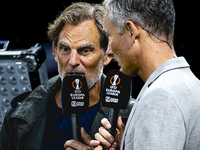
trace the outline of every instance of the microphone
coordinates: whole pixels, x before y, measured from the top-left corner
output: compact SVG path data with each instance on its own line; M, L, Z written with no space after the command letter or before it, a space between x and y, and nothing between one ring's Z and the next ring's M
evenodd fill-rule
M110 109L108 119L110 122L112 126L111 129L108 130L111 134L114 138L115 136L115 131L117 124L117 120L120 108L121 109L126 109L128 103L130 98L131 86L131 77L126 75L121 72L120 72L112 70L110 72L109 70L102 92L102 106L111 108Z
M61 97L62 107L63 113L70 114L71 114L71 119L72 135L74 140L80 141L81 137L80 124L80 113L82 113L87 112L89 104L89 93L87 84L86 80L84 76L65 76L63 80L61 93Z

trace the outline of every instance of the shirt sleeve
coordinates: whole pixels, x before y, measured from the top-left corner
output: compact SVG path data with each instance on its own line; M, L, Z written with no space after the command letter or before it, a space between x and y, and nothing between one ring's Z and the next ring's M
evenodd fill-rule
M181 150L184 148L184 144L186 135L184 120L183 116L180 109L173 98L165 91L161 89L154 89L146 93L140 100L138 104L130 124L130 127L127 133L127 140L125 137L125 141L131 141L130 143L126 143L125 146L130 147L127 149L142 150Z

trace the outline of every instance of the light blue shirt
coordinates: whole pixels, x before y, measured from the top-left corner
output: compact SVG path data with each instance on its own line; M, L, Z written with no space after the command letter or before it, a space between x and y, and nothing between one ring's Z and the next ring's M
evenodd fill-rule
M183 57L180 57L169 60L163 64L152 73L143 87L130 114L125 130L124 135L122 141L121 149L132 150L196 150L200 150L200 82L194 75L191 71L187 62Z

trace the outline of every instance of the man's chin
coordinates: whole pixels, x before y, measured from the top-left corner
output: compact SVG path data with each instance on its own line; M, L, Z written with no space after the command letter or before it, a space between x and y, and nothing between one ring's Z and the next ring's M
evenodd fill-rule
M126 71L122 68L120 68L119 71L129 76L134 77L138 76L137 72L134 72L134 73Z

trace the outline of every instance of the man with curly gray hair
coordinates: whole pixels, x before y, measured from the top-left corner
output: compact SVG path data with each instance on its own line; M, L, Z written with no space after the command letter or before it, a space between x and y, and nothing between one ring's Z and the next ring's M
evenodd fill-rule
M79 3L74 3L66 8L53 22L49 24L48 36L52 44L55 61L57 62L59 75L53 77L46 82L39 86L30 93L23 94L15 98L12 102L12 108L8 110L4 121L0 135L0 150L56 150L71 149L75 147L72 145L68 145L73 138L70 117L70 113L63 113L62 110L63 106L61 100L61 91L64 77L78 75L85 76L88 85L89 95L89 107L87 112L80 115L81 133L89 137L89 140L94 139L94 135L98 130L101 125L100 120L109 115L109 109L102 106L100 92L107 77L103 74L103 66L108 64L112 58L107 57L105 54L107 48L108 40L106 35L103 30L103 19L104 9L100 4L92 5L88 3L78 2ZM79 143L74 146L90 149L90 145L86 142L87 145L83 144L83 141L74 141ZM127 120L130 111L133 104L130 103L128 110L123 112L123 118Z

